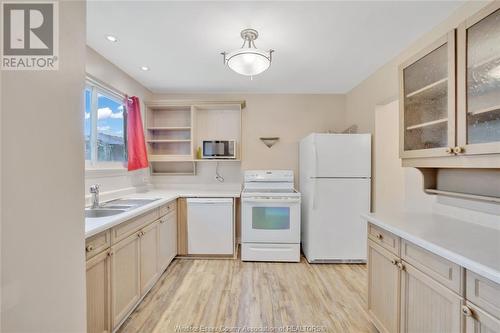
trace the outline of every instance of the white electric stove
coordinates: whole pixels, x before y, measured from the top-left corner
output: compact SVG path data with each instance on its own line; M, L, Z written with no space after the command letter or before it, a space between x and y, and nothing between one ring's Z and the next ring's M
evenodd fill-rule
M300 262L300 206L301 194L294 189L294 176L292 170L253 170L244 172L244 187L241 198L242 202L241 237L242 237L241 257L243 261L271 261Z

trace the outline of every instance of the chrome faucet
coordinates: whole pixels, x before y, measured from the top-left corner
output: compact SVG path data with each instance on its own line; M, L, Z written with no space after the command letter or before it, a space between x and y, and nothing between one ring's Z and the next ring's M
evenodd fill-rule
M91 208L94 209L99 207L100 206L99 199L99 191L100 185L98 184L93 184L95 185L91 185L89 190L92 195L92 203Z

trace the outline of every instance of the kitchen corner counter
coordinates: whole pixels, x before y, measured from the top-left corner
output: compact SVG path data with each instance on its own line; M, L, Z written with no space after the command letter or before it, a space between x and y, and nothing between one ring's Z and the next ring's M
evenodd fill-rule
M427 250L451 261L469 270L500 284L500 230L441 215L429 213L406 213L379 213L361 214L367 221L382 228Z
M178 190L168 189L155 189L145 192L140 192L127 195L119 198L157 198L160 199L143 206L113 216L98 218L85 218L85 238L88 238L142 214L148 211L163 205L180 197L214 197L239 198L241 194L241 189L233 188L235 189L182 189Z

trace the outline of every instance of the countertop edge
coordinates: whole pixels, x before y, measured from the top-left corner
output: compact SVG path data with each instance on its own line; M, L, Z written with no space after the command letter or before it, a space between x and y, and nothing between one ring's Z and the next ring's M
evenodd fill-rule
M386 223L370 214L361 214L362 217L368 221L386 230L423 248L431 252L455 263L496 283L500 285L500 272L494 269L449 250L424 239L404 231L388 223Z
M99 233L110 229L115 226L127 221L140 215L146 212L159 207L166 203L179 198L179 196L168 197L162 198L152 203L137 208L125 213L117 215L117 217L111 221L103 223L103 224L97 227L92 229L85 233L85 240Z
M111 218L109 222L103 222L103 224L89 230L85 232L85 239L87 239L120 224L138 216L146 212L159 207L178 198L189 197L216 197L239 198L241 193L239 193L228 191L221 191L220 193L214 192L202 191L199 193L188 191L180 191L176 194L162 195L160 190L152 190L152 191L141 193L135 193L127 196L142 197L146 196L149 197L157 197L160 199L153 202L129 211Z

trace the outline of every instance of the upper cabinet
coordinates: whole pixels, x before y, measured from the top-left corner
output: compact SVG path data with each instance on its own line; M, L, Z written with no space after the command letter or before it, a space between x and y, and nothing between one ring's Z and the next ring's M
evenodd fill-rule
M400 97L401 139L400 153L403 158L442 156L448 155L451 147L455 146L455 33L451 32L400 66Z
M487 154L500 154L500 2L496 1L426 48L401 65L399 70L400 84L400 156L403 160L403 164L410 166L443 167L447 166L496 167L486 160ZM498 155L494 159L494 164L499 161Z
M457 114L458 128L457 137L459 149L459 153L468 154L477 154L500 153L500 3L497 1L460 25L457 32L458 40L457 58L458 64L457 82L458 104Z

